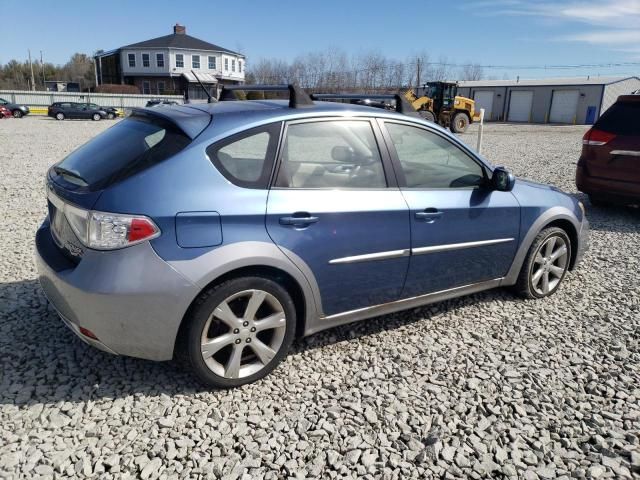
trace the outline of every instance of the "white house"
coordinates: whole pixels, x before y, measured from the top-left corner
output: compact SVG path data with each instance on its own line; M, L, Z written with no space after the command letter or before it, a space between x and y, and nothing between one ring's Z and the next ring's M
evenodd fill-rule
M239 84L244 82L246 59L244 55L190 36L186 34L186 27L176 24L172 34L124 46L112 51L99 53L95 57L98 84L123 84L136 85L144 94L162 94L175 93L182 94L189 99L206 98L192 70L213 95L217 94L218 85L227 84Z

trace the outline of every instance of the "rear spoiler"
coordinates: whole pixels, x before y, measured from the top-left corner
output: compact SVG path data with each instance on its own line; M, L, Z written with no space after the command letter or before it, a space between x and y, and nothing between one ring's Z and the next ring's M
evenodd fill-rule
M208 126L211 121L212 116L208 113L204 111L184 105L179 106L148 108L131 108L131 115L149 118L155 118L163 120L172 124L193 140L196 137Z
M395 111L405 115L421 117L418 113L402 94L373 94L369 95L365 94L349 94L345 93L343 94L312 94L311 97L314 100L391 100L395 101Z

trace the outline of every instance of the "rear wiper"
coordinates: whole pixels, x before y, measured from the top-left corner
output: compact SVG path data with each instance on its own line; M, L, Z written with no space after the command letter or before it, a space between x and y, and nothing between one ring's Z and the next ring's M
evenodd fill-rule
M87 186L89 185L87 181L80 175L77 173L60 166L54 166L53 168L56 173L60 175L69 177L73 178L82 182L81 186ZM77 182L73 182L71 183L75 183Z

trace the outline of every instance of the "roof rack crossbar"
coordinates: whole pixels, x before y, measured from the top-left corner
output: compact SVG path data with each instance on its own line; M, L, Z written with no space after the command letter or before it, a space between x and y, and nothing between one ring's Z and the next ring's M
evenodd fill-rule
M395 110L399 113L412 116L420 116L413 106L409 103L403 95L399 94L352 94L347 93L343 94L312 94L311 97L314 100L395 100Z
M289 108L300 108L314 105L312 98L302 89L296 85L292 84L285 84L281 85L224 85L220 97L220 101L231 101L238 100L234 93L236 91L289 91Z

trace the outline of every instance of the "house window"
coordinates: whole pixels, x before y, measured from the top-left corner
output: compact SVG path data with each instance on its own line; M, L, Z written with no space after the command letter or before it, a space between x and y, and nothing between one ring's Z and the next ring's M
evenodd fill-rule
M176 54L175 59L176 57L176 67L179 68L184 68L184 55L182 54Z
M156 61L157 67L161 67L160 68L164 67L164 54L162 53L157 53L156 56Z
M208 59L208 68L211 70L215 70L216 68L216 57L214 56L209 56Z
M160 94L160 95L165 93L165 82L163 81L158 81L157 84L157 93Z
M136 66L136 62L135 53L129 53L128 56L128 64L130 68L135 68Z
M151 86L149 81L143 81L142 85L143 87L143 94L150 94L151 92Z
M200 67L200 56L198 55L192 55L192 68L197 69L201 68Z
M224 60L224 65L225 71L228 71L229 69L229 60L230 59L226 58Z
M238 62L238 72L241 73L242 73L242 62L240 59Z
M142 61L143 67L150 67L150 54L148 53L142 53Z
M235 72L236 68L236 61L234 58L231 63L232 65L232 72Z

